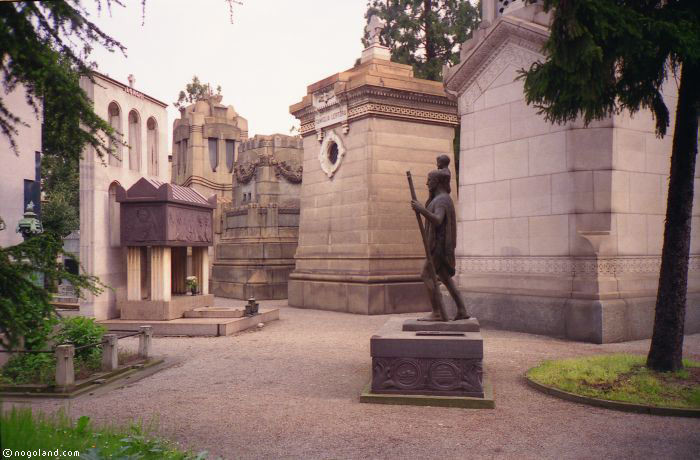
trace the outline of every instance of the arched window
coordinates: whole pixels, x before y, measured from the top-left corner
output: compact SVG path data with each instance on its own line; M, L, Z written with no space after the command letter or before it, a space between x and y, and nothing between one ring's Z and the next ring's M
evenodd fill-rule
M117 102L111 102L108 107L108 120L111 127L115 129L120 137L122 132L121 121L121 112ZM116 166L121 167L122 163L122 145L119 143L114 143L110 140L110 148L114 149L113 155L110 155L108 159L108 164L111 166Z
M147 122L147 152L148 164L147 173L154 176L158 176L158 135L157 124L154 118L150 117Z
M109 243L111 247L121 247L120 234L120 204L116 200L116 194L119 183L115 181L111 183L108 189L108 215Z
M141 134L140 117L136 111L132 110L129 114L129 169L139 171L141 170Z
M232 172L234 164L235 158L235 140L227 139L225 140L226 152L226 163L228 170L228 172Z
M208 138L208 147L210 163L213 172L216 172L218 165L218 138Z

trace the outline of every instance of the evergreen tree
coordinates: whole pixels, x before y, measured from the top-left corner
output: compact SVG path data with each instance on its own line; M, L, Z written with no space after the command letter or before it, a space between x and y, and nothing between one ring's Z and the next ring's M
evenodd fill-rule
M413 66L415 77L438 81L442 81L442 65L447 64L456 64L459 59L459 47L471 34L479 23L479 10L467 0L371 0L365 15L368 21L371 16L376 14L387 22L379 40L391 50L391 56L393 61ZM368 45L367 32L362 43Z
M595 119L602 119L626 110L633 114L643 108L651 111L655 119L657 136L664 136L670 123L669 111L662 97L662 85L676 85L673 78L680 78L671 160L669 188L660 274L656 303L653 337L646 365L655 370L668 371L682 368L682 350L686 302L692 207L698 136L698 119L700 99L700 2L693 0L544 0L544 8L553 12L550 36L545 46L546 62L535 63L522 75L527 102L536 106L549 121L560 123L582 118L586 124Z

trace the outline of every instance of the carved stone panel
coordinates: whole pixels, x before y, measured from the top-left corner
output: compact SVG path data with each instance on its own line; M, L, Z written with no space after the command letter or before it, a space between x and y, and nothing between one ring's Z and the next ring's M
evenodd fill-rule
M169 206L167 210L167 240L173 242L178 242L185 243L190 246L212 245L213 241L211 215L211 211L205 210L198 210Z
M162 224L164 217L164 207L158 205L148 204L130 204L121 206L121 245L126 246L143 245L147 243L163 241L165 238L165 228Z
M482 368L482 359L426 358L411 358L399 357L395 358L375 357L372 360L372 380L371 389L373 393L388 394L454 395L476 397L483 397Z

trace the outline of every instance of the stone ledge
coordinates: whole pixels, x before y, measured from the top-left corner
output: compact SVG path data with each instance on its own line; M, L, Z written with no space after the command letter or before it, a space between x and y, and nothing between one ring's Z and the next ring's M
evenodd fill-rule
M448 407L472 409L495 409L495 403L493 387L485 372L483 378L484 398L457 396L439 396L417 395L379 394L375 394L371 392L371 382L365 386L360 396L360 403L400 405L426 406L437 407Z
M526 383L531 387L543 393L569 401L618 411L638 413L663 416L670 416L700 418L700 409L677 408L669 407L652 406L600 399L575 394L536 382L525 376L523 377Z

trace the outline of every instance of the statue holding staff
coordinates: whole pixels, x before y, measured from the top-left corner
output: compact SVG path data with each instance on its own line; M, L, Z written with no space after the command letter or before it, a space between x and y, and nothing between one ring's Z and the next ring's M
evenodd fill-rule
M416 199L410 172L407 173L412 194L411 206L417 215L426 251L426 260L421 277L425 284L431 301L432 311L430 315L422 320L431 321L449 321L440 295L438 280L444 284L452 297L457 307L457 314L454 320L467 319L469 318L462 298L452 278L456 274L455 267L456 263L455 252L457 235L456 226L456 216L454 204L450 196L450 183L451 175L447 166L449 162L449 157L442 155L437 158L438 169L431 171L428 175L427 184L429 191L429 198L425 206L420 203ZM423 216L425 220L425 229L419 216Z

